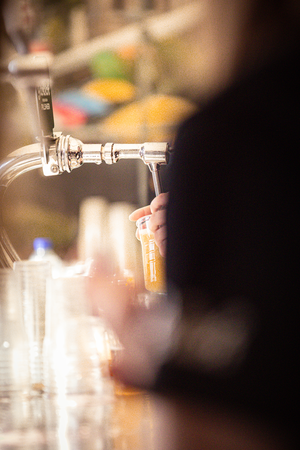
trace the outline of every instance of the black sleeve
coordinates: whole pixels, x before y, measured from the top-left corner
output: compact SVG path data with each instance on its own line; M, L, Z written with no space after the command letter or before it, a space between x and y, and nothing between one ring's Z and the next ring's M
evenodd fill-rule
M167 252L167 275L170 292L174 289L181 295L183 308L179 345L177 351L161 369L155 387L160 392L172 391L193 399L209 399L249 411L284 423L291 428L297 424L294 415L296 383L295 369L297 333L298 295L295 260L296 220L296 154L294 144L299 123L299 114L295 116L295 108L299 110L299 92L294 71L287 71L284 80L280 70L275 77L273 70L245 85L240 85L229 91L185 123L179 131L170 173L171 177L170 194L167 216L168 235ZM237 309L249 315L245 323L250 324L248 339L242 355L237 353L237 364L207 369L201 358L197 336L205 337L199 325L207 326L211 318L224 319L233 324ZM184 351L190 346L189 352L192 357L184 358ZM293 73L295 84L291 83L289 73ZM189 336L195 337L190 343Z

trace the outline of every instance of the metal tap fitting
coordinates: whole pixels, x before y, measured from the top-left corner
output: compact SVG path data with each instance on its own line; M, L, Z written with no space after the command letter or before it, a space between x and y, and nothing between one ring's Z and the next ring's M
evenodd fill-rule
M85 163L90 163L101 164L103 160L106 164L112 164L117 162L121 159L141 159L149 168L153 176L154 183L156 194L161 193L160 181L158 175L158 171L161 164L168 164L170 149L168 143L162 142L151 142L140 144L116 144L112 143L100 144L84 144L78 139L74 138L69 135L65 136L61 134L56 133L52 139L51 137L46 141L47 149L47 158L44 157L42 161L43 165L43 171L45 176L57 175L66 171L69 172L79 167Z

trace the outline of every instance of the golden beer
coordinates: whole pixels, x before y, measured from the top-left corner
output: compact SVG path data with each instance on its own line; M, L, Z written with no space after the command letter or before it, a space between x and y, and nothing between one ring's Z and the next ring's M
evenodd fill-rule
M150 215L143 217L137 221L137 225L139 229L140 238L142 247L143 264L144 278L145 287L148 291L155 292L166 292L165 273L165 263L164 259L160 254L159 249L154 239L154 234L150 231L148 226L148 222L151 216Z

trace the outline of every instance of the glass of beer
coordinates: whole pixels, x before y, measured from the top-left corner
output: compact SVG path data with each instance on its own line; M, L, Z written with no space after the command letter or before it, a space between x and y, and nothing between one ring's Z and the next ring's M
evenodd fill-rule
M162 293L166 292L165 265L164 258L160 254L159 249L157 245L154 240L154 234L150 230L148 225L151 215L147 215L139 219L136 224L139 230L141 244L142 248L143 266L145 289L151 292Z

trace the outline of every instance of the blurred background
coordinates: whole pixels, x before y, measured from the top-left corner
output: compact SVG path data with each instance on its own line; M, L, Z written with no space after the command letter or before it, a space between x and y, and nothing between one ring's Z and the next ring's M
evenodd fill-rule
M10 0L8 4L14 4L15 11L10 21L27 44L30 53L42 53L48 58L52 85L55 130L77 138L86 143L138 143L150 141L167 141L172 145L178 125L204 103L214 87L214 80L209 73L215 73L212 48L201 48L202 37L210 30L205 1L161 0ZM103 163L99 166L90 164L56 177L45 177L40 170L34 170L19 177L7 189L2 210L4 224L12 243L23 260L32 252L32 243L35 237L46 236L53 240L56 251L65 261L89 256L85 243L87 228L94 221L101 237L94 231L94 242L108 239L107 228L101 230L113 217L117 218L116 234L128 226L128 212L151 201L154 196L151 173L142 161L121 161L110 166ZM2 161L13 150L35 142L25 96L21 89L2 75L0 79L1 133L0 157ZM17 56L16 46L3 28L1 35L1 66L3 74L9 62ZM196 60L190 50L191 40L199 42L200 57ZM167 167L161 169L164 190L168 189ZM135 234L135 224L131 224L130 233ZM190 72L187 67L196 65L196 70Z

